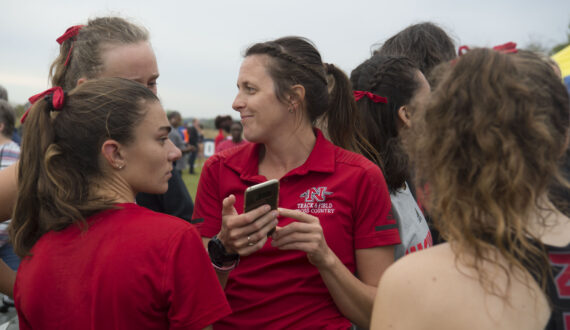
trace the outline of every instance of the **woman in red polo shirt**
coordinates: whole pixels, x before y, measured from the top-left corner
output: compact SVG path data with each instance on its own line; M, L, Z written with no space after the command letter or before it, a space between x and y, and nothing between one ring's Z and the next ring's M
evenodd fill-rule
M316 119L332 109L336 112L356 111L348 77L333 65L323 63L319 53L308 40L297 37L287 37L253 45L247 51L238 76L238 92L232 107L240 113L245 138L253 143L216 154L206 162L199 184L193 219L202 235L234 313L215 324L221 328L348 328L352 323L368 327L377 283L385 268L393 262L394 245L400 243L396 222L390 217L390 199L385 181L379 168L362 156L337 147L323 137L322 133L313 126ZM270 211L267 205L243 214L243 193L247 187L269 179L279 179L279 211ZM276 230L268 238L268 233L277 226Z

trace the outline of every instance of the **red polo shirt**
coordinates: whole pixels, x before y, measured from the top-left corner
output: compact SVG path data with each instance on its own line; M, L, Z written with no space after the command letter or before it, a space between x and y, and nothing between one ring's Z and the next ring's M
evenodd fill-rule
M387 245L400 244L396 222L388 217L391 205L386 183L379 168L362 156L337 147L325 139L318 129L316 143L307 161L299 167L292 170L280 179L279 207L304 211L319 218L328 245L351 272L355 272L355 250ZM216 328L348 328L351 324L338 310L316 267L310 264L304 251L282 251L270 246L270 238L265 246L254 254L242 258L238 267L231 272L225 291L233 313L216 324ZM193 220L202 236L211 237L219 232L221 225L222 200L232 193L236 196L236 211L243 213L243 194L246 188L254 184L266 181L265 177L258 174L260 144L248 144L213 155L206 163L200 179L194 211ZM279 226L285 226L295 220L288 218L279 218Z

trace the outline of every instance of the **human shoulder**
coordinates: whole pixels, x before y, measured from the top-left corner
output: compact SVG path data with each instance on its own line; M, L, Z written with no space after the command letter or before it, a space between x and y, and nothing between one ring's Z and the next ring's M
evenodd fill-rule
M138 205L129 203L130 204L122 204L118 205L118 212L116 216L124 220L125 225L135 227L137 231L144 230L157 235L165 235L167 236L174 232L182 230L192 230L193 226L183 219L167 214L154 211Z
M379 167L371 161L362 155L339 147L334 145L335 155L335 161L337 165L351 167L356 169L360 169L364 172L382 173Z
M400 259L387 269L380 280L374 310L371 329L429 329L438 323L438 328L443 329L438 320L449 317L447 305L453 297L448 297L448 278L449 269L453 264L453 256L448 246L444 244L410 254Z

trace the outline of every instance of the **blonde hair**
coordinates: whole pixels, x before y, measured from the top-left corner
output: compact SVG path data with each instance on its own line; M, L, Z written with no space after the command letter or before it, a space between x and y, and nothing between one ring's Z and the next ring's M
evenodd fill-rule
M89 79L97 78L103 69L102 54L104 47L111 45L117 45L132 44L140 42L148 41L149 37L147 30L128 21L119 17L102 17L89 20L87 25L83 26L77 35L64 41L61 45L59 54L50 67L50 75L52 86L59 86L66 90L71 90L76 86L78 79L83 77ZM71 48L71 56L69 61L66 65L66 61Z

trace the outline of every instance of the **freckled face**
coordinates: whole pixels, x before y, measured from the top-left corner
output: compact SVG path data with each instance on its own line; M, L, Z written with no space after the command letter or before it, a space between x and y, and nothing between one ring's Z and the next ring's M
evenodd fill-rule
M146 86L153 91L154 94L157 94L157 80L159 75L156 58L151 46L148 42L143 41L138 43L119 45L112 44L104 46L102 53L103 70L98 78L109 77L116 77L128 79L138 82Z
M122 154L125 160L125 168L120 172L135 192L143 192L157 194L165 193L168 188L168 181L171 176L172 162L180 158L182 153L171 141L168 137L171 126L162 107L159 102L153 102L146 105L146 113L141 123L136 127L134 132L135 140L127 145L122 146Z
M274 82L267 71L266 66L269 60L268 55L250 55L244 59L240 68L237 85L238 92L232 105L233 109L240 113L244 136L246 140L258 143L266 143L274 138L282 135L284 130L289 128L284 123L289 122L292 117L288 111L288 106L279 100L274 91Z

